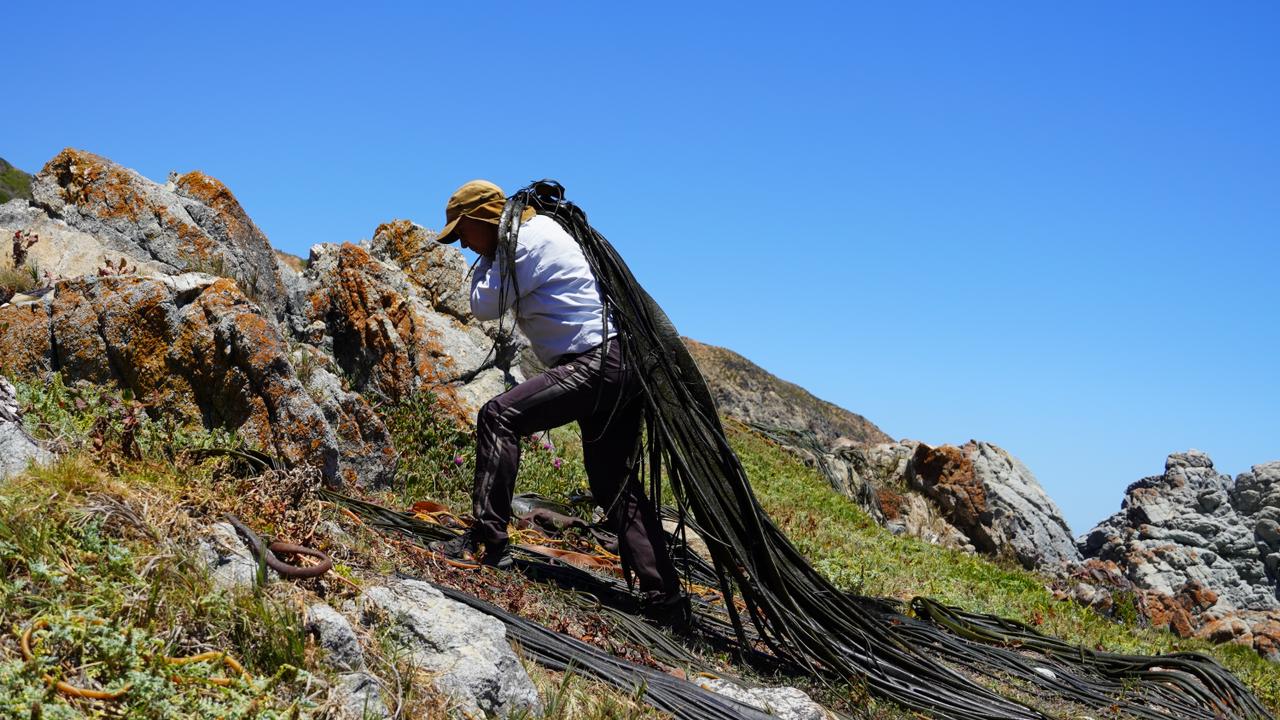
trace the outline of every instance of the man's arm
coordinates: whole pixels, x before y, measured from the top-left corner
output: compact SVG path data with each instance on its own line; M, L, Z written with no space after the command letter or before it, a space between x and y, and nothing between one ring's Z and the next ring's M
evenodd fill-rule
M498 250L496 261L482 257L475 267L472 279L470 302L473 315L480 320L495 320L511 307L514 298L510 290L510 280L503 277L502 270L506 265L502 250ZM524 243L518 243L514 262L516 279L520 297L524 297L540 284L535 261ZM508 285L507 307L500 307L499 300L501 284L504 280Z

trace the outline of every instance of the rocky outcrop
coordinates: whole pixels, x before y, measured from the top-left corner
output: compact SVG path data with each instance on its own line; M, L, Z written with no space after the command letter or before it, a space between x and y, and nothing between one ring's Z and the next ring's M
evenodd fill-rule
M168 273L165 265L118 250L93 235L75 228L23 200L19 200L0 205L0 267L14 266L9 239L18 231L29 233L37 240L27 251L26 268L33 268L41 280L97 274L98 270L107 267L118 268L122 260L130 270L140 274L159 275Z
M893 442L891 438L867 419L816 397L799 386L780 379L733 351L684 338L685 343L707 382L720 412L750 424L812 433L821 445L832 448L842 437L860 446Z
M12 374L37 374L57 369L68 379L115 384L129 389L155 412L234 430L250 444L278 457L291 466L308 465L320 468L328 483L350 482L379 483L388 479L395 457L387 446L386 429L362 398L332 388L320 393L320 404L305 390L289 360L289 348L272 321L229 280L196 274L155 278L132 276L85 277L58 282L50 293L34 302L0 307L0 371Z
M5 206L0 223L39 234L51 259L48 270L67 276L83 273L85 265L95 263L97 256L128 256L145 271L178 274L195 270L234 279L243 291L274 316L283 316L287 296L269 243L224 184L198 171L173 176L163 186L105 158L69 147L50 160L32 182L32 198L25 210L19 200Z
M414 580L397 580L385 586L370 588L359 599L362 623L371 626L383 626L393 642L401 645L414 665L431 674L436 688L456 701L460 715L468 717L492 716L501 717L524 713L535 715L541 714L541 703L535 687L506 639L506 629L501 621L447 598L428 583Z
M1277 598L1277 571L1280 560L1280 461L1257 465L1234 480L1216 471L1210 458L1199 450L1168 455L1163 474L1138 480L1127 488L1121 510L1080 538L1079 547L1089 566L1112 566L1121 579L1109 578L1100 584L1109 587L1130 586L1137 595L1144 615L1154 624L1168 627L1182 636L1196 635L1214 642L1232 642L1252 646L1265 656L1280 660L1280 602Z
M1276 595L1276 565L1280 560L1280 533L1275 532L1280 514L1280 462L1259 465L1236 481L1215 471L1210 457L1196 450L1169 455L1164 474L1139 480L1127 489L1121 510L1084 535L1079 548L1086 557L1115 562L1137 587L1171 595L1191 580L1217 592L1220 601L1234 608L1260 610L1280 608Z
M23 428L15 388L4 377L0 377L0 481L26 469L30 463L48 463L51 459L51 455L38 445Z

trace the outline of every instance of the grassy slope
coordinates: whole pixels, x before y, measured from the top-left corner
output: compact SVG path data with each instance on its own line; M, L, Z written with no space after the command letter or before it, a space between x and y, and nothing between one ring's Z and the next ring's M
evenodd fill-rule
M41 433L65 446L67 460L0 487L0 698L13 698L0 714L29 713L32 702L43 702L44 717L79 717L75 707L47 690L40 667L22 661L16 637L38 617L48 617L62 635L37 633L50 657L77 632L84 642L83 658L108 688L134 679L137 713L163 702L180 709L171 716L242 716L252 711L280 715L322 708L323 696L306 699L305 679L327 677L300 632L299 602L313 602L318 591L337 604L351 595L347 583L362 586L395 569L415 570L412 560L380 538L345 524L351 539L342 547L330 547L346 580L303 585L276 583L259 595L229 597L213 591L199 564L190 560L190 533L223 512L234 511L270 534L299 538L303 524L291 512L306 514L308 523L346 520L334 509L309 501L285 510L228 479L220 462L184 463L166 447L235 445L232 437L149 422L126 434L131 401L91 390L71 391L57 383L23 385L24 406ZM784 450L733 422L729 433L766 509L818 568L845 590L904 599L921 594L970 609L1021 619L1048 633L1093 647L1147 653L1187 650L1206 651L1234 670L1273 709L1280 708L1280 671L1247 649L1179 640L1167 633L1111 621L1072 604L1054 602L1036 575L887 533ZM390 415L401 448L419 448L404 457L404 486L381 499L397 506L432 496L465 510L472 464L470 438L443 425L426 401ZM638 717L652 715L631 698L582 679L530 669L548 701L561 708L559 718ZM572 428L528 444L519 487L559 496L586 484ZM225 689L166 680L167 669L155 659L207 648L232 648L255 680ZM402 701L428 718L444 710L411 669L403 669ZM529 616L545 623L562 611L534 585ZM913 717L883 706L844 707L861 717ZM131 632L133 648L121 650L110 641L121 629ZM204 665L189 669L194 678L222 675L222 668ZM168 540L149 538L138 527L163 527ZM828 702L840 696L810 687ZM109 619L107 634L92 619ZM113 512L107 497L130 513ZM56 669L53 661L44 660L43 673Z

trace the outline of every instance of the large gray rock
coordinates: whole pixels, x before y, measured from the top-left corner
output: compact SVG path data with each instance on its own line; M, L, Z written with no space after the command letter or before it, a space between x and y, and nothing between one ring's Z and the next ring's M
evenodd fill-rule
M933 543L994 555L1010 555L1025 567L1062 575L1081 559L1061 511L1047 495L1030 470L1014 456L990 442L972 441L961 447L946 445L935 448L913 440L862 446L840 441L832 448L822 448L813 437L795 432L774 431L770 434L822 471L834 488L856 501L893 533L912 535Z
M368 589L359 599L362 622L370 626L385 625L390 638L400 645L415 665L432 674L435 687L455 700L460 715L474 717L483 714L502 718L515 713L525 712L540 715L541 703L534 685L507 641L505 627L501 622L465 605L448 599L428 583L414 580L398 580L387 585Z
M341 445L320 407L299 381L288 359L288 346L275 324L228 279L198 274L159 278L134 276L84 277L61 281L36 302L0 307L0 371L15 375L39 375L57 369L67 380L117 384L176 419L234 430L252 446L282 459L289 467L318 466L329 483L340 483ZM352 468L366 467L360 458L353 458Z
M80 272L100 254L123 254L142 266L142 271L175 273L198 271L235 279L243 291L278 318L285 313L286 294L270 244L224 184L197 171L173 176L163 186L107 159L84 151L67 148L49 161L33 181L31 206L39 213L4 213L3 221L38 233L44 231L51 243L59 240L72 249L62 265L69 275ZM70 233L64 226L81 234Z
M1280 550L1280 535L1274 522L1280 517L1280 461L1256 466L1235 481L1215 470L1210 457L1196 450L1169 455L1163 475L1147 477L1129 486L1120 510L1082 537L1078 546L1086 557L1114 561L1137 587L1171 596L1190 581L1198 583L1218 594L1217 610L1273 610L1280 607L1276 594L1276 561L1269 559Z
M0 376L0 481L26 469L30 463L48 463L53 457L38 444L23 428L14 386L4 378Z

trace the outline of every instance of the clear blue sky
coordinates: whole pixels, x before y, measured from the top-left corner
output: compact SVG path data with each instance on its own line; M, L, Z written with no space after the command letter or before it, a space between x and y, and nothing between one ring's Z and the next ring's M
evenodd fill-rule
M201 169L225 181L278 248L304 255L311 243L366 238L379 222L402 216L438 228L446 196L463 181L482 176L512 189L540 176L559 178L688 336L732 348L778 375L871 419L892 435L938 443L985 439L1006 448L1032 467L1078 534L1118 508L1126 484L1162 470L1166 453L1197 446L1233 475L1280 454L1280 4L1265 2L742 4L589 3L484 3L326 4L221 4L19 3L5 10L8 66L0 155L33 172L65 145L89 149L162 181L169 170Z

